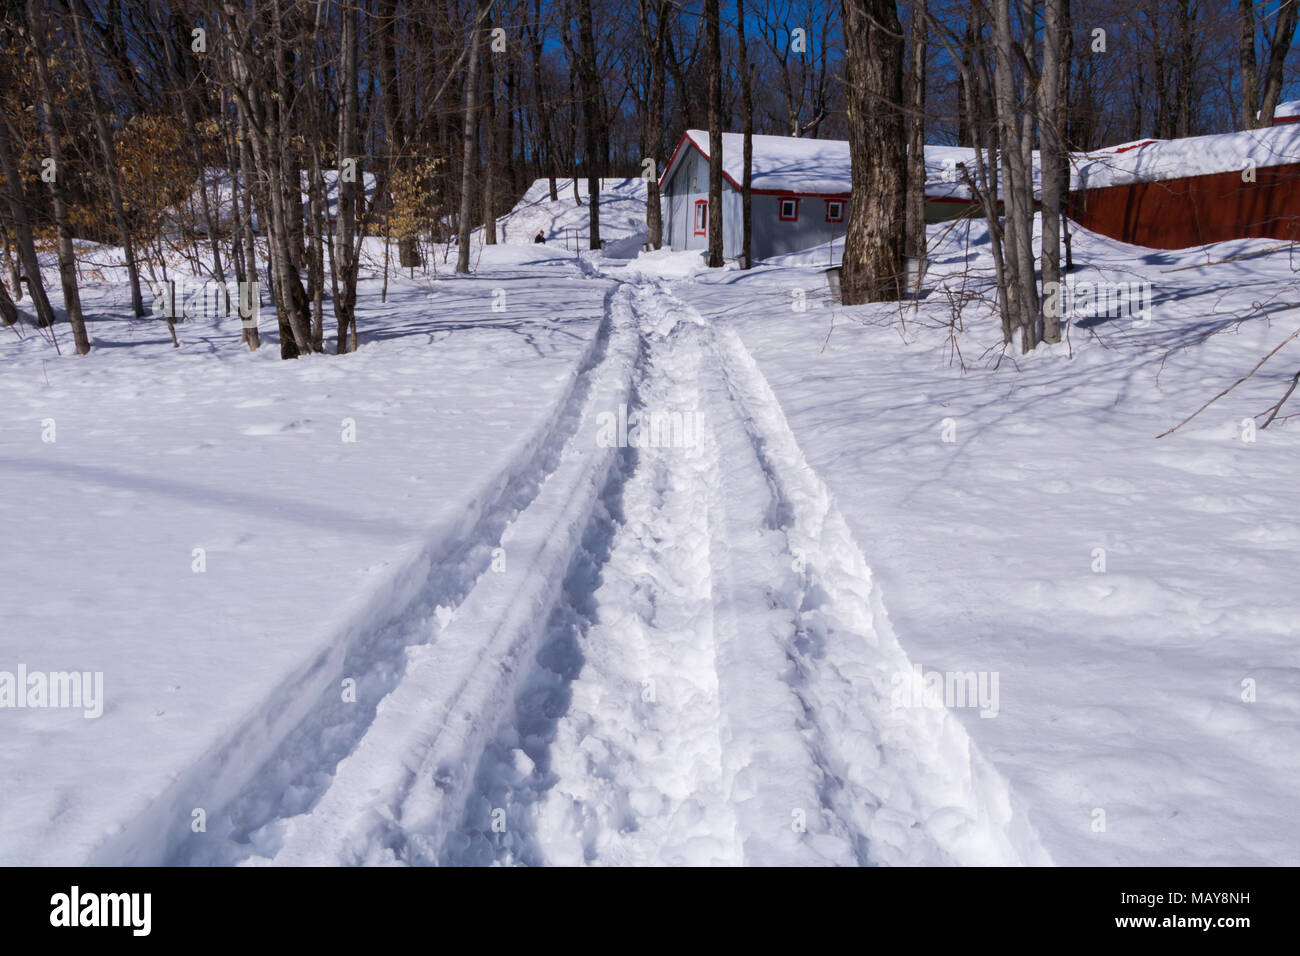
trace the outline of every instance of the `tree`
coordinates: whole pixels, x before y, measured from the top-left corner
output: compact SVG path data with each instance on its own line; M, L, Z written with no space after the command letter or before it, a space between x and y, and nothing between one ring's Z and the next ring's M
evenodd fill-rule
M147 314L143 301L134 246L122 196L113 142L97 86L98 76L88 48L82 23L86 16L84 0L72 0L70 15L72 29L86 81L93 123L102 155L111 204L126 264L133 312L138 318Z
M596 250L601 248L599 207L600 203L600 170L599 129L602 121L599 98L599 77L597 71L591 0L578 0L579 30L579 42L580 46L578 67L580 88L583 105L584 155L587 168L589 223L589 249Z
M842 0L845 47L845 80L849 119L849 139L852 175L852 195L841 277L841 297L845 305L901 298L905 235L905 126L902 113L904 41L894 0Z
M646 106L643 117L643 135L648 157L654 160L655 175L647 181L647 224L649 241L653 249L661 249L663 220L658 178L661 169L663 132L662 128L667 77L666 54L670 23L669 0L639 0L640 23L642 42L649 65L647 84ZM649 14L652 4L654 9L654 27L653 32L649 22Z
M741 268L746 269L752 268L752 234L753 102L752 77L750 72L745 29L745 11L744 0L736 0L739 65L741 76L743 128L742 235Z
M54 324L55 316L44 287L27 209L29 204L18 167L7 118L0 116L0 172L4 173L6 198L15 233L19 256L36 313L38 325L48 328ZM21 299L21 288L15 288L15 295Z
M497 121L495 53L489 48L485 61L483 92L483 111L481 143L484 158L483 183L483 224L485 245L497 245L497 237L495 211L496 163L496 133ZM491 35L493 20L489 13L485 29Z
M47 30L43 15L36 0L27 0L26 12L29 36L38 84L46 144L53 167L53 175L50 179L50 192L58 239L58 267L64 299L64 307L72 328L76 352L83 355L90 351L90 345L81 309L72 232L64 190L66 173L55 108L55 90L44 45Z
M993 0L994 52L994 102L1001 149L1004 214L1003 220L1004 286L999 290L1011 325L1022 330L1022 352L1027 352L1036 346L1040 338L1038 297L1032 243L1034 211L1030 139L1031 119L1017 90L1016 67L1028 59L1025 48L1013 40L1010 0Z
M491 8L492 0L480 0L478 15L472 25L469 49L469 58L465 79L465 100L463 125L462 170L458 242L457 273L465 274L469 272L469 262L475 155L475 126L477 107L477 92L482 26Z
M1049 296L1054 289L1059 294L1051 300L1058 303L1061 278L1061 230L1066 168L1064 162L1066 151L1062 138L1062 86L1065 72L1066 0L1044 0L1043 54L1039 90L1039 113L1038 120L1041 179L1041 271L1044 290ZM1060 341L1060 308L1044 308L1042 337L1044 342L1055 343Z
M926 173L924 150L925 142L925 97L928 15L926 0L913 0L910 53L906 84L907 102L907 140L906 255L918 259L924 259L927 248L924 204Z
M338 225L335 277L333 291L338 334L336 351L339 355L357 348L355 305L361 238L357 236L356 213L358 198L357 180L364 186L364 174L360 168L359 92L358 87L359 61L359 13L356 5L350 2L343 10L342 36L339 75L342 88L338 141L338 164L336 190ZM363 202L365 191L363 187L360 192Z
M722 97L720 28L719 19L719 0L705 0L704 11L706 34L706 54L705 69L708 85L708 119L710 148L709 165L709 188L707 235L708 241L708 265L712 268L723 267L722 199L723 141L721 125L721 101Z
M1300 0L1282 0L1277 9L1274 29L1265 46L1266 56L1263 75L1259 90L1258 117L1250 110L1248 126L1263 128L1272 124L1282 85L1284 64L1295 36L1300 8ZM1254 40L1253 14L1243 10L1243 45L1247 19L1250 18L1252 55ZM1243 97L1247 84L1243 83Z

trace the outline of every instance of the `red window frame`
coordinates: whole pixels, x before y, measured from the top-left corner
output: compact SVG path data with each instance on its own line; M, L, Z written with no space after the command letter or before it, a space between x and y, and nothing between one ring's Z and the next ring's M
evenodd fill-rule
M696 200L694 204L694 219L693 223L694 235L698 236L707 234L708 217L708 199ZM703 209L703 214L701 217L701 209Z
M826 200L826 217L825 221L829 223L840 223L844 221L844 204L843 200ZM837 215L833 217L830 212L832 206L837 207L838 211Z
M798 197L783 197L778 200L778 213L780 221L798 221L799 201ZM785 203L793 203L794 214L790 216L785 215Z

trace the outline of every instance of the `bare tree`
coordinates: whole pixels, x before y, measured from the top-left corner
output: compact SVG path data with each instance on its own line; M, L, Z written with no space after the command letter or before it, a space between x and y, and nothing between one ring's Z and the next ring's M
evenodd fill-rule
M46 144L54 171L49 183L58 241L58 266L66 313L72 328L76 352L81 355L90 351L90 345L82 313L78 286L71 224L64 189L66 170L56 117L54 84L50 72L44 45L47 29L39 4L34 0L27 0L26 8L28 29L41 103Z
M4 174L7 205L13 223L19 257L35 310L38 325L42 327L54 326L55 317L43 283L28 212L29 199L26 194L15 156L8 120L0 115L0 170ZM21 300L21 287L15 289L15 295Z
M905 202L906 136L902 110L904 45L902 30L894 0L842 0L845 49L845 79L849 116L849 140L852 168L852 197L842 265L841 296L845 305L899 299L901 295L905 237Z
M482 28L482 24L490 12L493 0L480 0L478 15L472 25L469 50L469 58L465 79L465 100L463 125L462 170L458 242L457 273L465 274L469 272L469 263L475 156L475 126L477 107L477 91Z
M1272 124L1282 85L1284 64L1296 33L1300 0L1282 0L1276 12L1277 19L1271 36L1268 41L1257 126L1264 127Z
M647 181L647 226L651 248L661 249L663 220L658 178L663 158L661 154L663 137L662 128L667 77L666 54L670 22L670 0L639 0L640 23L642 42L649 65L648 86L643 122L643 134L648 156L654 160L656 175ZM654 10L653 30L650 22L650 9Z
M706 55L705 68L708 85L708 116L710 151L709 161L708 242L708 265L712 268L723 267L722 200L723 141L721 125L721 102L722 98L719 0L705 0L704 11L706 34Z
M925 196L926 167L925 162L925 96L928 18L927 0L913 0L909 58L906 87L907 101L907 140L906 255L922 260L926 254Z
M753 160L753 92L746 38L745 23L746 14L744 0L736 0L739 67L741 75L743 131L742 233L741 268L746 269L752 268L752 182Z
M1040 80L1038 125L1040 146L1041 208L1041 271L1044 290L1050 297L1054 289L1058 294L1050 300L1058 304L1061 278L1061 250L1060 246L1062 213L1066 183L1064 158L1066 154L1060 125L1063 115L1061 100L1065 65L1065 39L1067 32L1065 0L1044 0L1043 54ZM1044 308L1042 340L1052 344L1060 341L1060 308Z
M589 249L601 249L599 208L600 202L600 170L602 153L599 147L600 126L602 121L600 106L600 84L597 70L591 0L578 0L579 34L579 49L578 71L583 107L584 157L587 170L589 221Z

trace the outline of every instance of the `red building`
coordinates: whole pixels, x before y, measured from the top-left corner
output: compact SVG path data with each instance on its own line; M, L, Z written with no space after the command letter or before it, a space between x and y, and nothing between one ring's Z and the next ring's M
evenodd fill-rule
M1272 128L1165 141L1144 141L1075 157L1068 211L1069 217L1090 230L1127 242L1152 248L1175 249L1240 238L1300 239L1300 122L1300 104L1283 104Z

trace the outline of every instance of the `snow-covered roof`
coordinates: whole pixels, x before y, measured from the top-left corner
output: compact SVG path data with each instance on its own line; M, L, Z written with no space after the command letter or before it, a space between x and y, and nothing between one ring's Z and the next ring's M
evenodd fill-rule
M848 196L851 191L851 162L848 142L767 135L754 135L752 185L754 191ZM926 145L926 193L929 198L971 199L960 166L966 166L974 177L975 149L964 147ZM738 190L743 180L743 134L723 133L723 173ZM683 154L688 141L707 158L709 154L709 133L702 130L687 130L661 181L666 181ZM1033 157L1035 193L1038 185L1038 154L1035 150Z
M1149 140L1073 156L1071 188L1101 188L1147 181L1156 181L1240 171L1250 166L1266 167L1300 162L1300 124L1289 123L1260 129L1169 140Z
M811 139L770 135L753 135L752 186L753 190L847 195L851 189L851 162L848 141ZM743 135L738 133L723 133L723 173L738 189L743 181ZM707 158L710 154L709 132L701 130L688 130L684 136ZM685 141L678 148L678 156L682 151Z
M1281 103L1275 108L1274 115L1274 120L1300 117L1300 100L1294 100Z

